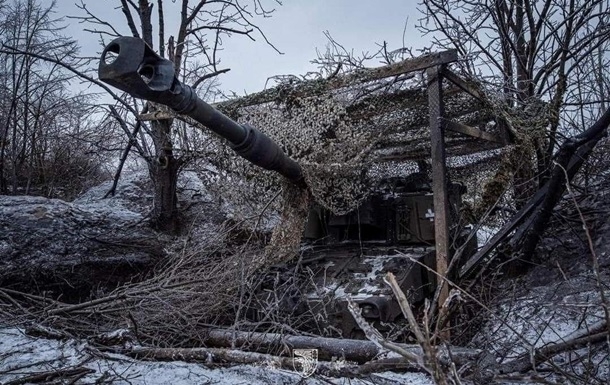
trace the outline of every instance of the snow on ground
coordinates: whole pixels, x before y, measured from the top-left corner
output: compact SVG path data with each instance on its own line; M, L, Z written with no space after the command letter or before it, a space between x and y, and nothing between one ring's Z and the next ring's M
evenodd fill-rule
M114 196L104 198L111 188L113 181L109 180L91 188L73 201L73 203L92 207L96 205L107 207L115 207L120 208L127 207L131 210L139 213L146 214L150 209L153 197L151 193L148 184L150 184L150 179L145 172L133 172L131 173L123 173L116 188Z
M514 286L522 288L514 297L508 295L499 303L492 307L493 316L471 343L478 348L487 350L501 362L507 362L523 354L531 354L533 349L570 340L583 333L603 325L604 316L600 294L590 276L584 274L567 280L544 283L540 282L540 286L529 286L533 283L516 282ZM583 379L590 375L597 379L610 378L610 358L607 344L597 344L557 355L551 360L553 367L561 368L576 378Z
M69 340L63 341L35 338L24 334L23 330L16 328L0 328L0 384L42 372L60 369L81 367L91 369L90 373L78 380L76 384L110 384L157 385L218 384L243 385L284 384L371 384L375 383L421 385L432 385L433 381L421 373L382 373L365 380L358 380L342 378L318 378L314 376L304 380L299 373L263 366L244 365L225 368L220 367L212 368L196 363L143 361L116 354L101 353L83 341Z
M530 347L540 347L551 343L560 342L574 332L582 329L589 325L595 324L603 319L600 307L599 311L586 314L582 311L583 303L571 303L569 295L562 304L548 301L543 302L536 298L526 297L518 298L514 301L508 301L500 306L500 316L491 321L483 332L488 336L494 335L494 339L490 341L492 351L499 352L501 357L514 357L527 352ZM593 298L600 293L590 292L581 295L589 295Z

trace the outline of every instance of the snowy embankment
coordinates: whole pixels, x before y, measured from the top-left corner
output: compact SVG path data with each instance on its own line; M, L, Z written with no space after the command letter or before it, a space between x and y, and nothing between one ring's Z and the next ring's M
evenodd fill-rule
M131 208L122 197L103 199L102 191L97 198L82 199L71 202L32 196L0 196L0 282L9 287L31 286L55 288L69 282L73 289L85 295L92 283L115 285L148 268L164 255L163 248L156 233L146 225L146 215ZM120 185L123 189L134 184L130 181Z
M15 288L35 286L43 290L58 291L55 295L72 296L68 291L74 291L78 301L86 298L94 286L114 287L123 282L132 280L137 274L144 273L165 256L171 245L170 239L155 232L148 223L152 200L149 190L149 177L144 173L126 174L118 185L114 196L105 197L112 185L112 180L94 187L72 202L35 196L0 196L0 283ZM211 199L206 194L201 180L192 172L184 172L179 181L178 193L184 206L195 206L193 217L200 218L193 236L204 237L209 233L211 208L203 204ZM60 288L68 292L59 293Z

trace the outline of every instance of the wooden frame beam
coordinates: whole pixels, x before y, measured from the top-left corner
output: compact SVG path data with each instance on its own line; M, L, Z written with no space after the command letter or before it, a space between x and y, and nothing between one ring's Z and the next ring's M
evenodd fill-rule
M461 89L469 94L474 97L480 100L485 100L484 96L478 89L474 87L452 71L448 69L443 69L443 76Z
M483 131L477 128L466 125L461 123L446 119L444 119L443 122L446 130L447 130L477 138L483 139L488 141L495 142L501 144L506 144L504 140L496 135Z
M431 142L432 180L434 215L436 258L436 269L439 279L440 290L438 300L439 310L448 296L448 284L442 279L446 277L450 253L449 222L450 218L449 211L446 160L446 152L444 138L444 129L443 118L444 110L442 78L443 66L439 65L427 69L429 114Z

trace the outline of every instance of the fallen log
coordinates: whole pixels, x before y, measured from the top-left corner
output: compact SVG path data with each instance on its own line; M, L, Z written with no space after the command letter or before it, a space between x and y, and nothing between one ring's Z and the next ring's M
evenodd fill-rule
M162 348L134 347L125 351L117 350L113 352L124 354L133 358L163 361L175 361L196 362L208 365L221 365L225 364L234 365L245 365L252 364L269 366L299 372L306 370L299 359L293 359L293 357L279 356L268 354L242 351L233 349L211 348ZM359 374L358 367L355 363L344 362L340 363L321 361L317 361L315 373L331 377L343 377L347 376L352 377ZM404 367L397 364L394 366L402 368Z
M286 348L293 349L317 349L319 358L323 360L342 359L356 362L361 364L370 361L389 352L368 340L343 339L311 336L284 335L276 333L261 333L234 331L223 329L211 329L205 341L208 346L215 347L228 347L259 352L268 352L275 351L280 352ZM477 359L481 353L481 350L459 347L450 347L451 359L459 366ZM422 355L421 346L413 344L402 344L396 343L395 345L416 355ZM440 348L441 356L449 356L447 349Z
M208 365L246 365L250 364L263 365L294 371L303 371L302 362L291 357L279 356L268 354L242 351L233 349L213 348L163 348L141 347L132 347L128 349L106 349L114 353L123 354L133 358L160 361L181 361L202 363ZM362 376L378 372L393 371L400 371L421 372L423 368L401 357L369 361L361 365L350 361L317 361L315 373L330 377L351 377Z

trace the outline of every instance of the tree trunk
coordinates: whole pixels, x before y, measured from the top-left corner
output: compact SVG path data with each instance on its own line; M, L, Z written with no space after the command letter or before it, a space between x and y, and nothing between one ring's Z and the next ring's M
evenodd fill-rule
M206 345L216 347L230 347L236 349L268 353L275 351L280 351L288 349L317 349L319 358L323 360L330 360L334 357L362 363L367 362L387 351L372 341L366 340L342 339L312 336L285 335L273 333L243 332L224 329L210 329L207 334ZM481 350L458 347L451 347L451 357L458 366L475 359L481 354ZM396 343L396 345L416 355L423 354L420 345ZM447 351L445 347L439 348L442 357L447 357Z
M149 169L154 187L153 220L153 226L158 230L169 233L177 233L180 229L180 224L179 213L177 207L177 197L176 193L178 172L181 164L181 162L173 156L173 147L171 139L171 132L172 120L151 121L152 131L156 154L156 159L149 161Z

